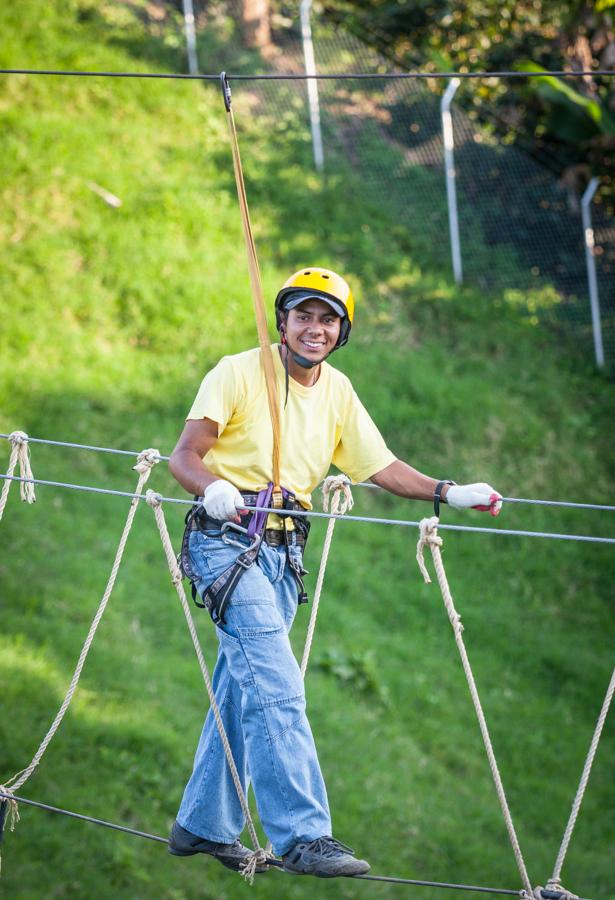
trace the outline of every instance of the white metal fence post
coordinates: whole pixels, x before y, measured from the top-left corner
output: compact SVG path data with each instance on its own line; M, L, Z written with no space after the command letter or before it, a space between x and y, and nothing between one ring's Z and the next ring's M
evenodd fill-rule
M196 37L194 12L192 0L183 0L183 13L187 48L189 72L191 74L198 74L198 63L196 45Z
M444 149L444 162L447 196L448 213L452 260L454 276L456 283L461 284L463 280L462 262L461 255L457 206L456 177L454 159L454 137L452 119L450 108L454 96L460 84L460 79L452 78L441 100L440 106Z
M324 156L319 105L318 82L314 77L308 77L307 86L314 161L317 170L322 171L324 167ZM312 0L302 0L300 7L301 31L306 75L314 76L316 72L310 17L312 5Z
M599 368L604 368L604 352L603 348L599 299L594 252L594 232L591 218L590 205L599 184L599 178L593 177L590 181L582 197L581 203L585 250L591 311L596 362Z

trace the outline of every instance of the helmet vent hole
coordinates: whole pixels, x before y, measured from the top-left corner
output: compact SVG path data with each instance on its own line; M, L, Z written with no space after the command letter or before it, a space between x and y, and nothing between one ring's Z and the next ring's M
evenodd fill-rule
M305 270L304 275L310 275L311 273L310 271L306 271Z
M325 278L323 279L328 279L329 277L330 276L326 274L322 274L321 277Z

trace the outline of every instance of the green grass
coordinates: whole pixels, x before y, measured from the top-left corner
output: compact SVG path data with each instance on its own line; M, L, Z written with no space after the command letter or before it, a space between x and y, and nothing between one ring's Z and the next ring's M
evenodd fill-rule
M169 453L202 375L219 356L252 346L255 330L220 90L181 83L10 77L0 83L0 120L3 145L0 395L0 430L24 429L34 436L135 449L152 446ZM248 85L233 90L247 183L267 297L304 259L342 268L356 286L359 302L352 342L333 361L347 372L396 453L427 472L457 479L488 479L507 495L609 502L613 491L613 387L582 367L572 348L530 324L525 303L455 287L438 266L419 220L414 230L399 226L395 200L363 190L356 173L339 157L331 159L325 181L313 175L304 113L294 93L279 87L277 119ZM375 872L516 888L519 884L450 627L436 585L423 585L414 560L415 530L338 523L307 686L310 712L334 813L335 832L370 859ZM613 662L613 553L608 546L448 533L444 558L530 874L537 884L549 877ZM119 577L72 706L23 795L164 835L174 818L206 707L205 692L149 508L139 509ZM28 763L56 713L109 573L127 509L127 501L39 487L36 507L21 505L14 485L2 522L0 782ZM402 887L262 876L252 890L206 859L176 860L154 844L24 807L20 825L3 843L2 885L12 897L136 898L332 897L397 897ZM148 20L141 5L74 1L71 5L23 3L1 11L2 65L178 70L177 23ZM564 882L583 897L603 898L615 894L610 855L615 837L612 722L608 721L564 872ZM36 477L132 490L137 481L128 459L34 445L31 458ZM508 528L613 535L606 515L514 505L498 521ZM426 506L356 489L357 513L415 519L429 512ZM208 60L231 58L236 45L230 29L222 46L215 32L206 35ZM324 527L316 522L308 556L313 591ZM212 664L216 642L210 622L195 613L208 660ZM150 482L156 490L181 496L165 468L158 466ZM122 198L120 209L110 208L86 185L92 180ZM485 518L445 511L445 521L486 525ZM174 540L180 537L182 511L166 510ZM300 652L308 611L302 608L293 641ZM417 205L428 209L428 188L416 174ZM325 661L337 655L350 671L343 679ZM416 888L426 900L460 895Z

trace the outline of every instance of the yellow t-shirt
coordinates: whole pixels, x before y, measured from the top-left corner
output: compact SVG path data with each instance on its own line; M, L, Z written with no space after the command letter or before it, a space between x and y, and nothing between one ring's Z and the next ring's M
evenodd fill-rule
M280 476L283 487L291 490L305 507L311 509L311 493L327 474L332 463L356 482L365 480L395 461L396 457L387 447L376 426L360 401L347 377L326 362L321 363L320 376L315 385L307 388L290 377L288 401L285 408L285 373L277 344L272 347L281 414L281 455ZM193 420L208 418L218 423L218 440L204 458L204 463L211 472L235 485L239 490L256 491L264 489L272 477L272 454L273 440L264 373L260 361L260 349L256 348L236 355L224 357L204 378L187 418Z

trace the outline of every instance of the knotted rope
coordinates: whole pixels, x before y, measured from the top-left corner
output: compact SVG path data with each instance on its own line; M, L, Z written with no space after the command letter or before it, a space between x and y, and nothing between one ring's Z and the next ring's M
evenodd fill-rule
M427 545L431 551L438 581L448 616L451 623L478 720L501 808L524 888L527 898L533 898L534 894L521 851L506 797L478 692L462 636L463 628L461 617L455 608L442 561L441 552L443 542L437 533L438 517L424 518L419 524L420 536L417 547L417 560L426 584L432 583L423 558L424 549Z
M314 634L320 599L336 518L329 518L312 606L300 668L302 677L305 678L306 671ZM353 508L354 502L350 488L350 481L347 476L342 474L337 476L330 476L326 478L322 486L323 498L323 510L328 513L330 504L333 516L343 515L349 510Z
M171 575L171 579L180 600L197 657L227 761L245 819L252 843L255 849L241 870L243 876L251 885L258 866L267 865L267 853L260 845L258 837L251 815L247 799L243 789L222 720L207 667L183 585L183 579L171 541L162 507L162 497L150 489L146 493L146 501L153 510Z
M139 496L134 496L131 502L126 522L120 540L109 579L102 598L91 624L65 697L48 731L29 765L24 769L12 776L4 785L0 785L0 790L4 793L11 795L19 790L36 769L47 747L57 731L73 697L87 656L116 581L117 574L139 502ZM160 461L160 453L154 449L147 449L138 454L137 463L133 468L140 474L135 493L140 494L151 473L153 466ZM15 801L10 799L3 802L9 804L11 831L19 818Z
M12 446L7 471L7 478L4 482L0 496L0 519L1 521L7 500L10 487L12 483L11 478L18 462L19 464L20 478L25 479L34 479L30 463L30 454L28 436L24 431L13 431L9 436L9 440ZM33 482L23 481L20 484L20 494L22 501L32 504L36 500Z
M572 834L584 795L603 728L615 690L615 668L614 668L595 728L585 762L579 785L573 803L569 819L565 830L552 875L547 884L548 890L562 890L565 895L569 894L560 884L561 872ZM571 897L576 896L570 893Z

